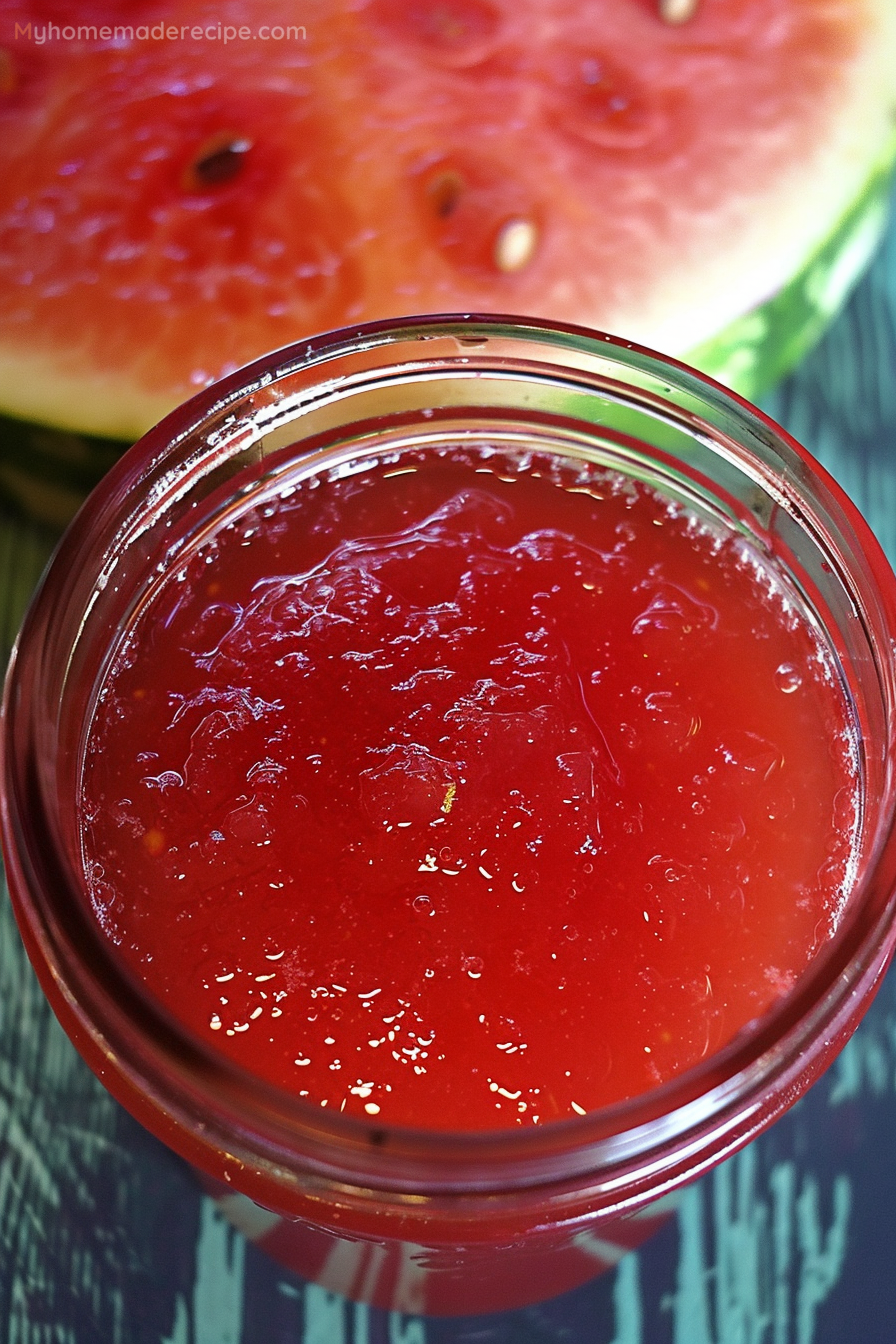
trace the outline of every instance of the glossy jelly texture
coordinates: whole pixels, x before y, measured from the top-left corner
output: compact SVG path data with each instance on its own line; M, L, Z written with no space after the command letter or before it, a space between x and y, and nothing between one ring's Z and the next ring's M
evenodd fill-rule
M458 447L401 454L338 475L309 478L230 516L161 581L130 629L99 693L85 748L82 809L84 859L93 905L104 930L153 993L207 1042L315 1104L394 1122L456 1130L545 1123L643 1092L714 1052L785 993L833 930L849 891L859 786L846 702L832 661L791 591L754 546L657 492L611 471L547 456Z

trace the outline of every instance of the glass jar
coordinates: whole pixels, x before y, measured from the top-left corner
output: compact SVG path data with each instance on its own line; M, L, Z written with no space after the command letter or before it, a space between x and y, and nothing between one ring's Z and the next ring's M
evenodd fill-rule
M27 616L7 678L3 747L3 833L9 885L23 939L52 1006L79 1051L112 1092L141 1122L197 1168L235 1222L291 1267L337 1292L407 1312L471 1312L523 1305L588 1279L654 1228L673 1192L749 1142L799 1096L843 1046L867 1007L893 952L896 845L893 834L896 581L876 541L853 506L809 454L753 407L683 365L608 336L518 319L454 316L372 325L330 334L268 356L197 396L163 421L113 467L70 526ZM85 730L104 669L153 585L223 516L273 494L287 481L332 471L409 446L420 449L459 441L542 447L644 480L750 540L789 578L832 649L855 717L863 798L855 884L837 930L790 992L725 1046L665 1085L605 1109L525 1130L426 1132L324 1111L251 1076L182 1027L128 970L97 926L86 897L78 819Z

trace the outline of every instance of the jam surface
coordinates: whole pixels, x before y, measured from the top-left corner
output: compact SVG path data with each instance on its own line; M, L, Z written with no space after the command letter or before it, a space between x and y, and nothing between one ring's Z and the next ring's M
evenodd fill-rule
M85 745L81 821L84 861L94 912L121 956L184 1024L254 1072L321 1106L395 1123L459 1130L545 1123L641 1093L713 1053L788 990L833 930L848 894L859 788L846 703L831 660L791 591L753 547L646 486L604 469L540 455L457 448L397 455L348 472L304 480L228 519L163 579L126 636L100 690Z

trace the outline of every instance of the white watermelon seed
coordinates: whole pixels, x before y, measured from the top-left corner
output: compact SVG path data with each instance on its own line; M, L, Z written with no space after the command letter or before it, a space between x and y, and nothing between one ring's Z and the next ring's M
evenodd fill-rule
M698 5L698 0L658 0L660 18L664 21L671 24L680 24L688 21L693 18L696 13Z
M538 239L538 230L531 220L523 218L512 218L502 225L495 240L493 259L498 269L505 272L517 271L526 266L533 257Z

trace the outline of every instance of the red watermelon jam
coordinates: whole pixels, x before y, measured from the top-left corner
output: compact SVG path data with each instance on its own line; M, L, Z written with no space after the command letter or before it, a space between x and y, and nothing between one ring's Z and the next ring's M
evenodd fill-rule
M557 458L458 448L401 455L293 484L207 532L143 606L101 688L85 748L82 825L85 866L97 919L122 956L181 1021L252 1071L317 1104L389 1122L458 1130L546 1123L638 1094L713 1053L787 991L834 929L849 889L859 786L848 712L833 661L792 591L752 545L622 474Z

